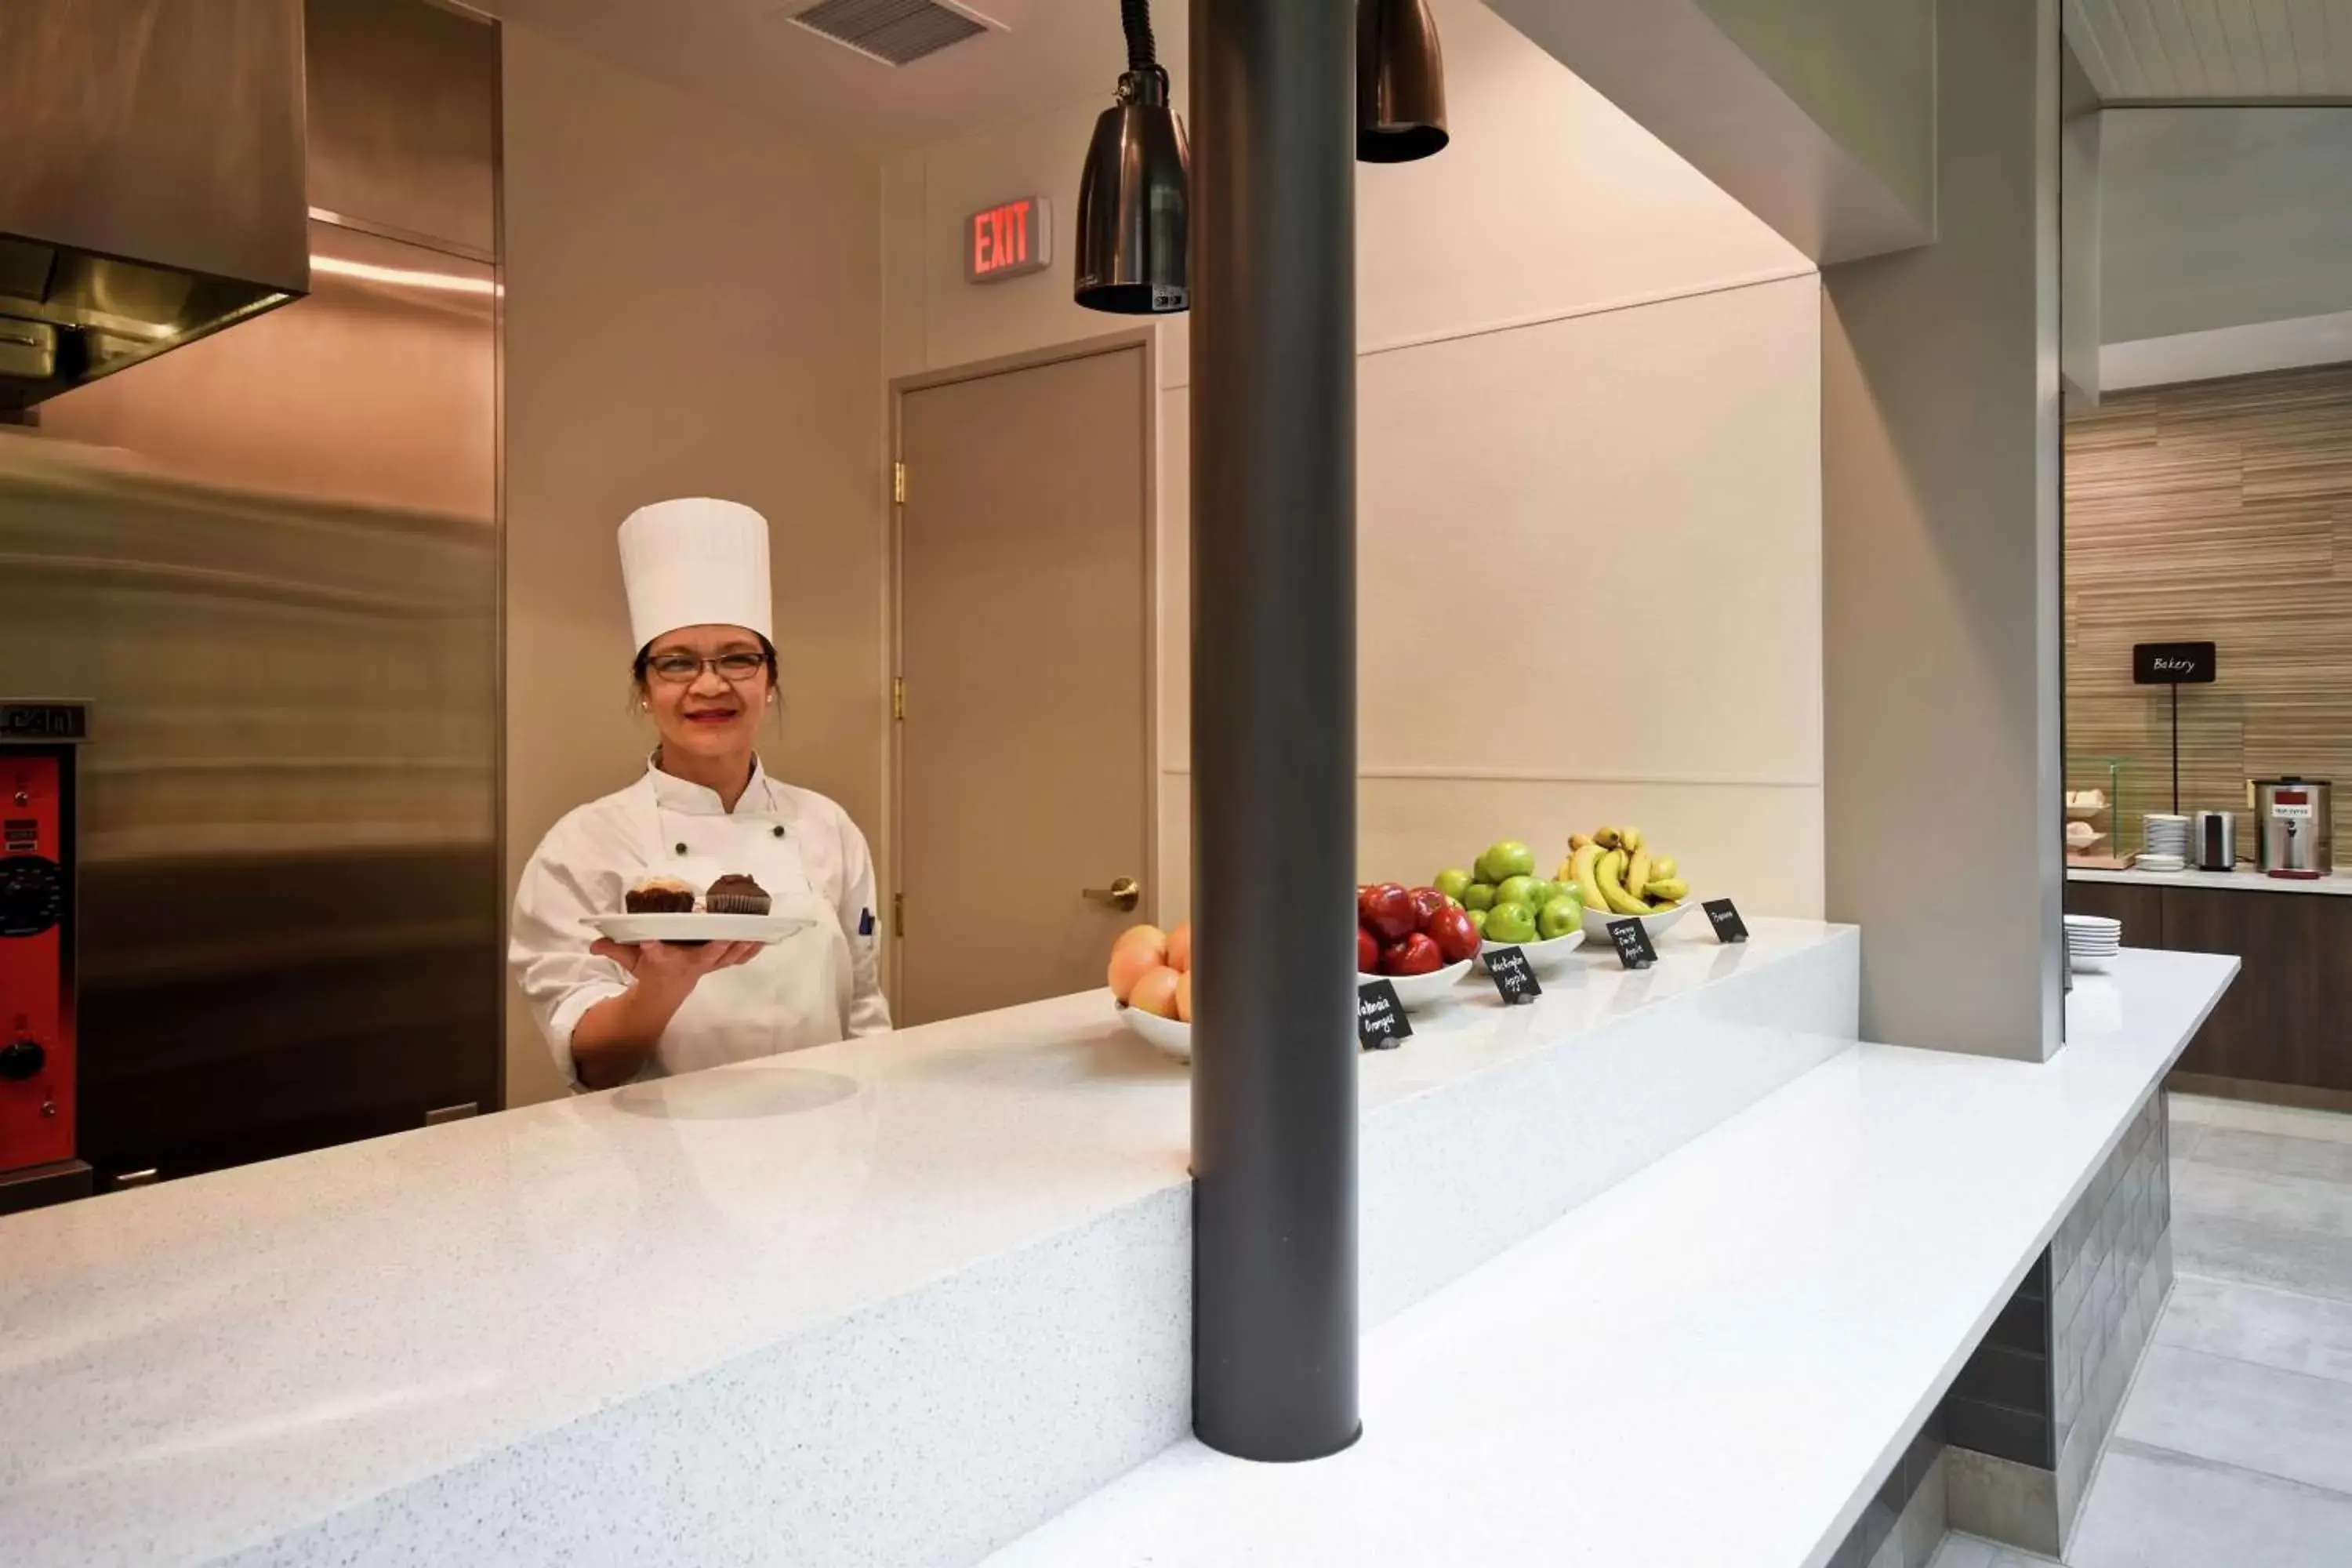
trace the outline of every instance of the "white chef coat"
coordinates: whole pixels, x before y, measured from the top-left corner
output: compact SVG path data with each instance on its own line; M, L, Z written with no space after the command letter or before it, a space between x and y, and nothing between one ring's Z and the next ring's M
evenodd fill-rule
M509 963L567 1081L577 1082L570 1038L583 1014L631 984L620 964L588 951L597 935L588 917L621 913L626 889L649 874L673 876L700 889L727 873L751 874L772 897L773 913L808 918L811 927L768 947L747 963L705 975L672 1019L642 1077L666 1076L886 1031L891 1026L877 973L877 930L872 862L866 840L845 812L826 796L768 779L755 759L750 784L730 813L715 792L652 767L635 784L567 813L546 835L522 872L513 910Z

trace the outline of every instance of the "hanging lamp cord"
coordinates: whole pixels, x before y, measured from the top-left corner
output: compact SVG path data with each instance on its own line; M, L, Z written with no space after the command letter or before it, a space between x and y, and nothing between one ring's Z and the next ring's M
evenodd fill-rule
M1149 0L1120 0L1121 19L1127 45L1129 72L1157 69L1155 45L1150 23Z

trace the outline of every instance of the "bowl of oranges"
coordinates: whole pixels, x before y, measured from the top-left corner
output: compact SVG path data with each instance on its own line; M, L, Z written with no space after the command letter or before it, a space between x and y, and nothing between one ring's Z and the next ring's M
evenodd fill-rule
M1189 1061L1192 1054L1192 931L1189 921L1165 931L1150 924L1139 924L1123 932L1113 945L1108 965L1108 985L1121 1023L1146 1041L1178 1059Z

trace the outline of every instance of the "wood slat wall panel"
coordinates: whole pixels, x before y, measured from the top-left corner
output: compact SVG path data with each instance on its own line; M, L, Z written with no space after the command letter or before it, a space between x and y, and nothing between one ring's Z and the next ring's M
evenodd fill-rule
M2181 690L2181 809L2248 809L2247 779L2288 772L2336 780L2339 858L2352 853L2352 366L2329 366L2111 395L2099 409L2069 419L2066 432L2065 594L2069 784L2079 788L2105 782L2084 759L2115 755L2127 761L2116 821L2121 848L2139 847L2141 816L2169 808L2169 700L2165 689L2131 684L2130 647L2140 640L2212 640L2220 646L2218 682Z

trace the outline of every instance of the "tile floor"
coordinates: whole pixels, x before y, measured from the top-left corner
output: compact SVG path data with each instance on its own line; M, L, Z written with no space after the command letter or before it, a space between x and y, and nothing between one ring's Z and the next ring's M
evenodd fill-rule
M2352 1564L2352 1116L2175 1096L2171 1104L2173 1243L2177 1281L2087 1500L2066 1561L2072 1568L2326 1568ZM1931 1568L2032 1568L2047 1561L1958 1534L1948 1536Z

